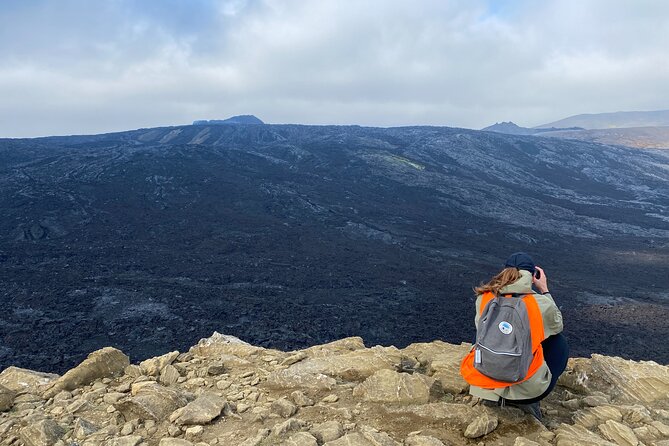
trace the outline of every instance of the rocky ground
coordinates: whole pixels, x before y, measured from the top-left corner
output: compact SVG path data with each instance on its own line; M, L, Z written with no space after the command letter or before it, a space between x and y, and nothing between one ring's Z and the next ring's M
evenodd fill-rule
M296 351L286 352L249 345L236 338L215 333L183 353L176 351L133 365L122 351L109 347L91 353L82 363L61 376L10 367L0 373L0 445L35 446L95 445L124 446L153 445L169 446L208 445L374 446L505 445L669 445L669 367L652 362L637 362L599 355L571 360L555 391L542 403L543 419L542 423L517 409L485 407L467 394L467 387L458 374L458 364L470 345L454 345L439 341L412 344L402 349L391 347L365 347L361 338L349 338Z

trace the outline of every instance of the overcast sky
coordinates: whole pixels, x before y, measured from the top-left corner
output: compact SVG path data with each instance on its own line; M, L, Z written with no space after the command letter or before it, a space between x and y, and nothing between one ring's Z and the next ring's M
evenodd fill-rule
M669 109L669 1L575 0L510 1L498 0L299 0L0 0L0 137L104 132L145 127L185 124L197 119L219 119L239 114L254 114L268 123L341 124L388 126L424 124L480 128L498 121L511 120L522 126L534 126L575 114L627 110Z

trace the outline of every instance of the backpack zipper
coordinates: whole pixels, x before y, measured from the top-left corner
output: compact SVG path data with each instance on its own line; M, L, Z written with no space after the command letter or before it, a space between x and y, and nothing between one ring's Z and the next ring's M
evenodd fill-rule
M491 349L479 343L478 346L487 350L494 354L501 355L516 356L520 356L523 354L522 353L502 352L498 352Z

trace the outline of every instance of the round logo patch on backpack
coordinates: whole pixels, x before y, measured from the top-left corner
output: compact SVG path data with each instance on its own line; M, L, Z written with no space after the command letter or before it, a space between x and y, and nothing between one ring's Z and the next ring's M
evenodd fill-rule
M507 321L503 321L499 323L498 327L501 332L506 335L511 334L513 330L513 326Z

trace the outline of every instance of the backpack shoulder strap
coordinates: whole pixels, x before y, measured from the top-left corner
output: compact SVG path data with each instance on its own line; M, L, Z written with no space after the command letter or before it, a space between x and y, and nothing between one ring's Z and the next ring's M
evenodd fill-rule
M530 328L532 344L532 351L536 352L541 345L541 343L545 338L543 319L539 306L533 294L526 294L522 299L526 307L530 324Z
M493 300L495 296L492 292L488 291L483 294L481 299L480 314L482 315L485 309L489 302Z

